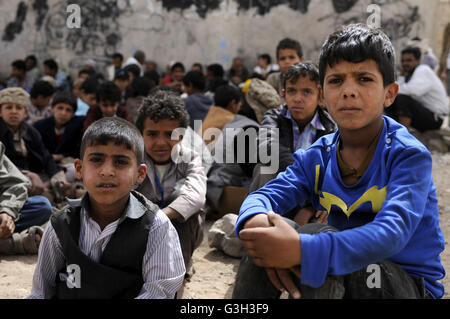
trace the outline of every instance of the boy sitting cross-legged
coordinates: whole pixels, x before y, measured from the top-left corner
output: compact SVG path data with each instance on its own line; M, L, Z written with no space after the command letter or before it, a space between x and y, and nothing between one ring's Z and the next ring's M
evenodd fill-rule
M280 289L286 289L296 298L441 298L444 293L443 285L437 281L446 275L440 259L445 243L440 227L436 191L432 177L432 157L428 150L401 125L383 114L383 110L392 104L398 92L398 85L395 81L395 53L389 38L380 30L359 24L347 26L330 35L323 45L319 60L319 74L325 105L338 127L338 131L321 138L305 151L301 149L294 154L294 163L263 187L249 195L242 205L235 229L252 259L243 260L239 268L233 298L276 297ZM297 205L302 205L308 199L315 209L328 211L328 225L312 224L301 226L291 224L280 216ZM376 286L370 284L374 268L380 278ZM301 279L292 281L291 272Z
M84 134L80 151L81 159L76 159L74 164L78 178L83 180L87 192L83 198L70 201L68 206L53 216L42 237L30 298L173 298L183 281L185 270L177 234L169 220L158 207L139 193L132 191L133 187L143 181L147 171L144 162L144 144L141 134L131 123L119 118L104 118L93 123ZM72 273L74 264L77 270Z
M179 141L184 137L175 138L172 134L187 128L189 124L189 118L183 100L175 93L165 90L157 90L145 99L140 109L136 123L143 136L145 147L145 162L148 168L147 173L142 183L136 189L153 202L159 205L163 212L168 216L178 233L183 254L184 262L189 276L189 269L193 252L200 244L203 238L204 214L202 209L206 199L206 177L201 157L195 152Z

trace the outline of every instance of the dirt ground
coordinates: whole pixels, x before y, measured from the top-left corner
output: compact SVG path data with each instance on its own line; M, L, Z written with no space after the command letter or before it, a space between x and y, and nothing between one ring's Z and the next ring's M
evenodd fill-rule
M202 244L195 252L193 257L195 273L191 279L186 285L186 298L205 299L230 299L233 288L234 279L239 263L239 259L233 258L226 255L220 251L209 247L207 240L207 233L205 232L204 240ZM0 299L22 298L31 292L32 278L37 256L0 256ZM446 242L446 248L441 256L444 267L448 270L450 269L450 253L447 248L448 241L450 238L450 154L433 154L433 170L434 182L437 188L440 212L440 223ZM450 282L447 275L442 281L445 287L446 291L444 298L449 298ZM213 222L207 222L208 229Z

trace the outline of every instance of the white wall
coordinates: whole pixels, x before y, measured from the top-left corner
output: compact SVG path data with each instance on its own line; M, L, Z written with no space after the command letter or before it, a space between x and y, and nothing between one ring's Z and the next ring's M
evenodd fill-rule
M306 58L316 61L319 50L326 36L340 25L355 22L366 22L368 17L367 6L373 2L381 7L381 26L389 36L398 50L402 47L408 38L416 36L433 39L439 1L401 0L298 0L294 1L240 0L179 1L173 0L73 0L64 1L49 0L0 0L0 55L0 78L9 75L11 61L34 53L41 62L48 57L55 58L64 69L76 70L89 58L95 59L101 67L110 62L107 56L117 51L128 57L137 49L145 50L148 59L156 60L161 70L171 61L182 61L188 69L195 61L205 65L217 62L228 68L234 55L242 56L248 68L255 66L257 54L268 53L275 59L275 47L281 38L288 36L299 40L303 46ZM70 14L65 11L69 3L79 4L81 11L81 28L70 29L65 25ZM196 3L188 7L185 3Z

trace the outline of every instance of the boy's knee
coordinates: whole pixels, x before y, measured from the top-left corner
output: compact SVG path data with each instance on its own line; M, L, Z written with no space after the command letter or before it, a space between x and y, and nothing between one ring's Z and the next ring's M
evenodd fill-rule
M43 217L49 218L51 216L52 212L52 207L49 200L45 197L40 195L35 196L29 197L26 203L29 207L31 209L35 211L40 213Z

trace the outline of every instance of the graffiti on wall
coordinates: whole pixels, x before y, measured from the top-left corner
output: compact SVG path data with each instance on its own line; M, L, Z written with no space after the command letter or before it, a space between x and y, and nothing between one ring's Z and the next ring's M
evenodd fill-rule
M135 39L148 39L149 34L166 37L164 42L158 41L150 44L144 41L143 46L147 47L147 52L155 57L167 55L167 49L184 41L189 46L196 44L199 60L207 62L212 59L217 59L227 64L233 55L254 56L255 52L249 47L233 47L231 39L222 34L215 44L207 44L194 32L187 27L181 27L183 31L176 35L172 32L174 23L183 26L189 26L207 19L210 14L219 15L225 12L237 16L242 12L252 12L251 16L245 15L241 19L252 19L252 14L263 16L270 14L271 10L278 6L286 6L314 21L308 24L321 23L329 28L334 28L340 25L357 22L363 22L365 10L360 10L368 1L349 0L333 0L328 4L330 9L322 15L310 15L312 0L197 0L187 1L165 0L65 0L61 1L47 0L29 0L20 2L14 5L15 16L7 22L2 31L2 42L14 42L26 27L34 27L33 31L38 35L28 51L42 58L69 56L63 63L70 68L79 68L88 59L94 59L100 67L104 67L113 53L122 50L124 41L131 33ZM406 0L379 0L375 2L382 7L381 25L386 33L395 41L418 35L424 23L418 7L411 4ZM66 28L67 13L66 9L69 4L78 4L81 8L81 28ZM305 52L314 57L322 45L320 40L310 38L303 44ZM167 11L173 14L171 20L167 18Z

